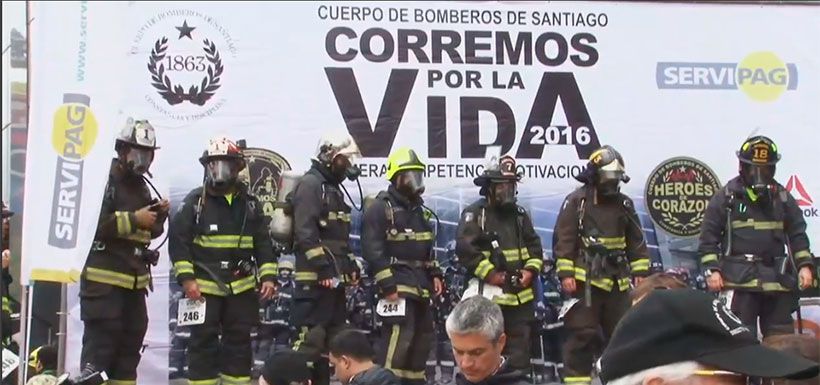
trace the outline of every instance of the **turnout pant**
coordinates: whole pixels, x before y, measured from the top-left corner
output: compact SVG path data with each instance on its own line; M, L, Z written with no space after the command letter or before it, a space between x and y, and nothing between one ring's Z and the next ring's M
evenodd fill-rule
M222 296L203 294L206 302L206 315L204 324L191 326L191 334L188 349L189 384L194 385L215 385L220 383L224 385L249 385L251 380L252 353L250 332L258 320L258 300L255 291L250 290L236 295Z
M585 282L577 280L577 289L574 296L580 300L567 313L564 318L564 326L568 333L568 338L565 342L562 349L565 374L564 382L568 384L589 384L591 380L591 373L595 357L600 356L613 332L616 325L630 306L629 291L619 291L617 287L608 292L592 285L591 290L591 306L586 306L585 299Z
M81 368L91 363L96 370L105 371L109 378L108 385L136 385L137 367L140 361L143 341L147 328L148 320L145 298L147 293L145 289L131 290L82 279L80 296L81 318L84 323L84 331L82 339Z
M532 322L534 318L534 312L533 303L529 302L518 306L508 306L500 305L504 319L504 329L507 337L506 344L502 353L507 359L510 367L514 369L528 374L531 373L531 348Z
M798 305L797 293L778 291L752 291L730 290L723 293L726 298L727 305L740 319L743 324L747 326L756 334L759 319L760 330L764 338L773 335L794 333L794 323L791 316L792 312L796 310Z
M429 299L408 299L406 301L406 311L405 316L391 317L381 317L383 323L380 340L378 363L391 371L400 378L403 385L424 385L426 364L435 337L431 305L430 307Z
M347 316L345 290L341 288L332 289L318 288L318 295L310 298L295 298L291 312L291 324L296 328L298 335L295 339L293 349L309 355L314 362L313 379L313 385L328 385L330 381L330 373L329 362L326 356L330 340L343 330L349 328L346 322Z

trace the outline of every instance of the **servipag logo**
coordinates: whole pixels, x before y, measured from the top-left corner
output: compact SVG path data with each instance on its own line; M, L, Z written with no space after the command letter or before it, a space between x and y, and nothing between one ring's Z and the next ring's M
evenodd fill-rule
M785 62L773 52L767 51L750 53L738 63L712 62L657 62L656 77L658 89L689 90L739 90L755 101L762 102L768 102L776 100L787 90L796 90L798 85L798 70L795 64Z
M79 216L82 193L83 159L89 154L95 143L98 133L98 125L95 117L90 108L90 97L82 94L64 94L63 103L56 111L54 115L52 137L52 145L57 157L54 180L54 186L48 244L63 249L68 249L76 247Z

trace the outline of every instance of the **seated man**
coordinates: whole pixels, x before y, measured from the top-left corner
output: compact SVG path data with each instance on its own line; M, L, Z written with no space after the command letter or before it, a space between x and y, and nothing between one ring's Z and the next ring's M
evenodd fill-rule
M335 377L345 385L400 385L400 380L392 372L373 363L375 353L365 334L359 331L348 329L336 335L329 344L329 359L335 370Z
M674 275L667 273L655 273L644 279L637 286L630 294L631 300L633 306L641 300L653 290L674 289L678 289L687 288L687 284Z
M628 311L617 327L611 340L599 362L601 381L607 385L647 385L730 384L746 385L751 377L804 379L816 376L818 372L818 364L792 354L777 351L760 345L754 334L722 302L711 295L690 289L654 290Z
M473 296L456 305L446 321L446 329L451 341L454 355L460 372L456 377L455 385L520 385L531 384L523 373L511 369L506 359L502 354L507 338L504 332L504 321L501 309L498 305L482 296Z

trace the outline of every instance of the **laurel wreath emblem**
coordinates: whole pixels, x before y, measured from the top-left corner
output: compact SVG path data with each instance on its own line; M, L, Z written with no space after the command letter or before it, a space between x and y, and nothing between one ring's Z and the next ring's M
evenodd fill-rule
M203 49L205 53L206 60L210 63L207 67L207 74L198 85L191 85L186 92L182 85L172 83L166 72L166 68L162 62L165 58L168 45L168 37L162 37L155 42L149 58L148 67L152 80L151 84L163 98L171 105L176 105L186 101L202 107L215 93L221 87L220 78L224 70L221 56L215 44L208 39L203 40Z
M703 222L704 218L704 213L702 212L697 213L688 223L683 223L678 220L678 218L667 212L664 212L661 214L667 224L673 228L680 229L681 232L686 231L689 229L696 229L700 227Z

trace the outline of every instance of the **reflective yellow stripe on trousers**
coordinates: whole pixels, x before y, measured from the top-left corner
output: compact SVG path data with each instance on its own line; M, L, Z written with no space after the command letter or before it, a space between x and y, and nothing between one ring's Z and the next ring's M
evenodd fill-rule
M220 374L220 379L222 380L221 385L249 385L251 380L249 376L245 376L237 377L224 374Z
M219 378L213 378L215 379L195 380L189 380L188 383L190 385L218 385L219 383Z

